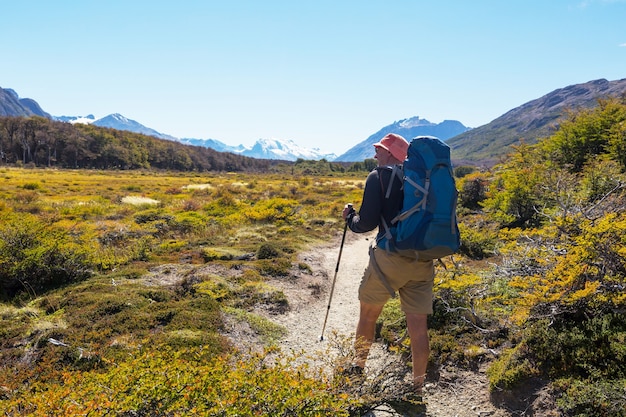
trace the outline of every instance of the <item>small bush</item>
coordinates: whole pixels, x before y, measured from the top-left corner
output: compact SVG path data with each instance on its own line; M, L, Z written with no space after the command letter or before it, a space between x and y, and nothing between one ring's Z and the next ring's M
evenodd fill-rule
M257 264L258 269L262 275L276 276L285 276L289 275L289 271L291 267L291 263L288 259L280 258L274 259L267 259L259 260Z
M201 250L201 255L205 263L206 262L211 262L217 260L222 260L224 261L231 260L235 257L231 250L219 248L205 248Z
M79 241L64 230L42 223L34 217L22 214L18 216L9 214L1 217L0 225L0 295L5 294L9 298L22 291L38 293L42 291L69 283L79 281L89 277L93 266L92 255L89 251L90 245Z
M289 223L295 216L297 210L298 202L294 200L282 198L271 198L273 199L259 201L245 212L246 217L255 222L276 222L281 225L285 223Z
M461 239L461 246L458 252L472 259L483 259L493 255L495 250L497 236L495 232L491 232L485 227L478 229L471 228L463 224L459 224Z
M464 177L475 172L476 168L472 166L459 166L454 169L454 173L455 177L460 178Z
M27 205L35 203L39 200L39 195L36 191L29 189L25 191L15 194L13 198L18 204L23 205ZM20 209L20 207L17 208Z
M201 231L206 227L207 223L207 219L197 213L192 211L193 212L186 212L178 214L169 220L168 224L172 231L175 231L183 234Z
M623 392L626 386L626 379L618 380L595 381L570 379L560 379L555 381L554 385L556 389L562 393L556 400L558 406L564 411L566 415L584 417L608 416L621 417L626 416L626 397Z
M41 186L40 184L35 182L30 182L32 183L26 183L23 185L22 186L23 189L30 190L37 190L41 188Z
M624 346L626 339L626 319L622 313L615 313L593 316L581 306L578 311L572 314L565 314L554 317L549 321L544 319L529 324L527 331L527 342L529 347L539 363L543 364L546 372L551 376L574 376L582 378L607 379L626 378L626 350Z
M257 258L260 259L270 259L277 258L279 255L279 251L275 247L275 246L269 243L265 243L260 246L257 252Z
M491 390L500 389L511 389L517 386L524 381L533 376L537 376L540 372L532 363L527 356L528 351L526 344L520 344L514 348L504 350L502 354L490 367L487 371L489 379L489 385Z
M258 336L264 344L269 345L278 341L287 334L287 330L283 327L261 316L251 313L250 313L243 309L227 307L223 309L225 313L230 315L240 322L246 322L250 327Z
M135 217L135 223L140 224L162 220L168 222L172 220L174 216L164 213L160 210L154 209L149 209L136 214Z
M473 210L477 210L481 208L481 203L486 199L487 187L487 180L480 175L469 175L460 182L461 189L459 193L459 204L463 207Z

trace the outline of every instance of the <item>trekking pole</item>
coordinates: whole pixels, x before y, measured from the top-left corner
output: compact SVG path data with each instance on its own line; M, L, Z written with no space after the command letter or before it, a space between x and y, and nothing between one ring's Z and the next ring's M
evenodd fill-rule
M342 252L345 240L346 233L348 226L348 219L346 219L344 227L343 232L340 248L333 279L326 313L321 334L320 341L324 341L323 336L327 321L328 317L335 286L335 284L339 267ZM352 204L348 203L347 205L352 211Z

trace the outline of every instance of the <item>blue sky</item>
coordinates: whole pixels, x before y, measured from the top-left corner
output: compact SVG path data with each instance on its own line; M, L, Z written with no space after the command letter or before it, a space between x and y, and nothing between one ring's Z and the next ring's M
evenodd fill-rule
M231 145L250 145L260 138L290 139L303 146L341 154L388 124L414 115L436 123L451 118L472 128L485 124L514 108L564 86L602 78L613 80L626 78L626 0L359 0L277 1L150 0L64 1L33 0L4 2L0 10L0 88L12 88L22 97L34 98L44 110L56 116L94 114L97 119L116 112L163 133L178 137L213 138Z

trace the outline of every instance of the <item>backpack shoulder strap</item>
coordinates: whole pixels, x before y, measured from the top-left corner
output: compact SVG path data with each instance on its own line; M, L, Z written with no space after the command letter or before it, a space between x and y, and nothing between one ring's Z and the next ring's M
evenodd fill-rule
M401 165L395 164L397 165L393 165L392 169L392 173L391 173L389 182L385 196L386 200L390 197L394 180L397 177L400 181L402 185L401 186L401 190L403 187L403 166Z
M396 164L392 166L386 166L382 168L392 171L391 172L386 190L384 186L382 176L379 170L379 176L381 184L381 188L385 193L385 200L390 198L395 178L398 178L400 182L400 190L402 191L404 188L404 184L403 165L399 164ZM384 237L389 241L393 239L390 228L390 226L381 214L381 223L385 232ZM395 224L396 220L394 218L391 224ZM388 250L390 248L385 248Z
M400 163L392 166L384 166L376 168L378 172L379 176L379 180L381 187L381 189L384 193L384 198L389 199L391 194L394 180L397 177L400 181L402 191L403 187L403 167ZM384 169L391 172L388 183L386 187L383 182L383 177L382 173Z

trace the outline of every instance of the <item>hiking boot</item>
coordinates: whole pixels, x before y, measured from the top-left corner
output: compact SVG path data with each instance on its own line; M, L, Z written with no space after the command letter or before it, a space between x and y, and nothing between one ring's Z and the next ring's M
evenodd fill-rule
M424 402L421 394L416 392L412 392L410 393L405 393L398 397L387 401L388 405L394 409L395 411L403 416L410 417L426 417L426 403Z

